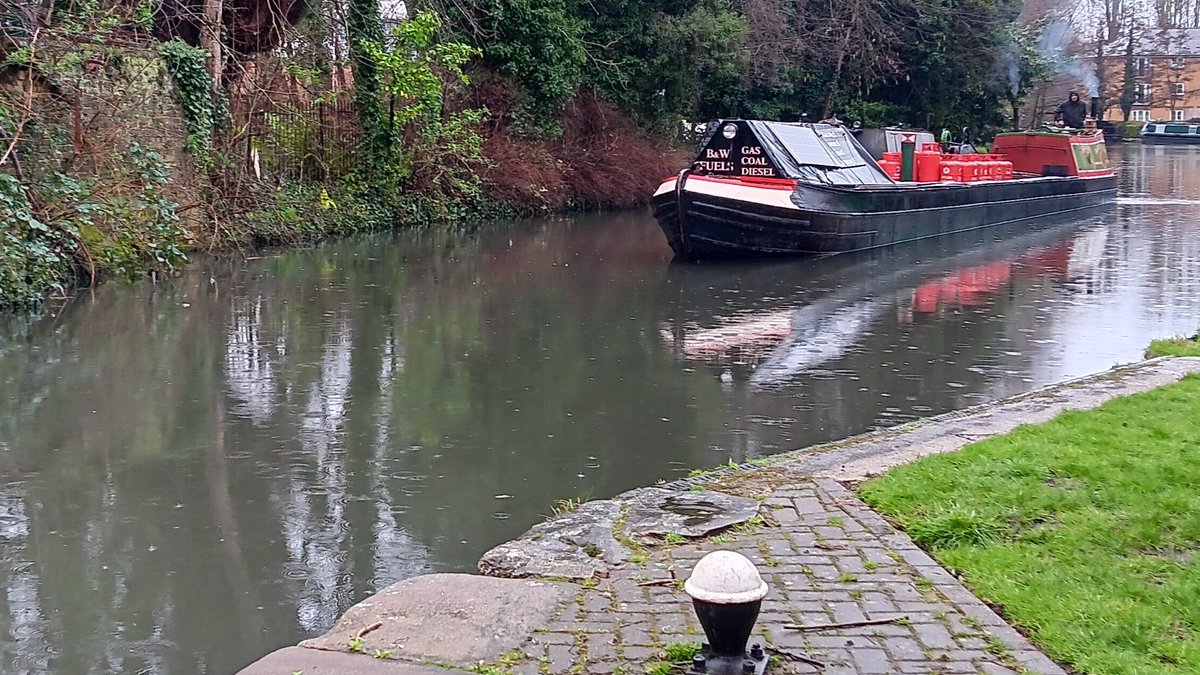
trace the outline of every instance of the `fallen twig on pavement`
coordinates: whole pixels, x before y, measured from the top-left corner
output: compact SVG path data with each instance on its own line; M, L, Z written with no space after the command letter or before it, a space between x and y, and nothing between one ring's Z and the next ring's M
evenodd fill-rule
M376 622L358 631L355 637L359 639L363 638L367 634L382 627L383 623L381 622Z
M823 662L803 654L766 645L765 650L769 653L796 661L806 663L814 666L818 668L825 668L826 664Z
M885 624L892 623L907 619L906 615L896 616L896 617L837 623L817 624L808 625L796 624L784 624L785 629L805 631L812 631L833 629Z

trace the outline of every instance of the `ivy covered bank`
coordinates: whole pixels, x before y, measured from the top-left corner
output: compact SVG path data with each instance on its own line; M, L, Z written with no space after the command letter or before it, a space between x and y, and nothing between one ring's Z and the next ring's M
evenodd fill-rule
M433 12L417 12L383 37L380 14L361 4L346 14L346 29L367 38L345 36L347 64L336 69L353 83L334 86L330 64L318 67L276 54L285 29L302 38L300 15L265 26L222 21L219 40L205 38L206 25L188 7L161 3L59 2L36 8L1 3L0 143L0 308L29 308L105 278L168 274L193 252L302 241L375 229L580 206L619 206L626 195L643 193L673 159L670 147L641 138L627 121L605 112L649 153L646 177L624 175L621 199L561 189L550 197L536 172L515 188L496 178L497 163L485 154L484 124L495 123L487 108L468 99L466 66L479 54L471 45L436 38L441 22ZM305 137L314 105L350 108L353 117L318 143ZM533 161L566 172L555 141L530 136L523 145L538 144ZM348 153L340 167L310 160L333 150ZM295 88L280 92L280 80Z
M1020 7L1016 0L846 2L722 0L589 3L572 0L60 0L0 0L0 307L31 306L104 278L168 274L193 252L295 242L369 230L573 209L641 206L655 184L687 159L678 135L681 121L727 116L810 119L836 114L874 124L901 122L973 127L979 134L1002 122L1000 101L1013 97L995 71L1024 34L1010 29Z

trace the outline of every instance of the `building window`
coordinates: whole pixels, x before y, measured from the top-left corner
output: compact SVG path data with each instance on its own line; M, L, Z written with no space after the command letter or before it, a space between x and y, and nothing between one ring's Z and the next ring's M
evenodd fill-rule
M1171 67L1175 69L1181 69L1185 67L1184 57L1178 56L1171 58Z
M1150 102L1151 88L1150 84L1140 83L1136 85L1136 98L1135 102L1139 104L1147 104Z
M1145 122L1149 121L1149 111L1144 109L1140 110L1131 110L1131 119L1135 121Z
M1172 92L1174 96L1178 97L1182 97L1185 92L1185 87L1184 83L1172 83Z
M1150 60L1147 58L1138 58L1136 61L1136 77L1145 77L1149 76L1150 70Z
M1184 120L1184 110L1171 110L1171 121L1180 121Z

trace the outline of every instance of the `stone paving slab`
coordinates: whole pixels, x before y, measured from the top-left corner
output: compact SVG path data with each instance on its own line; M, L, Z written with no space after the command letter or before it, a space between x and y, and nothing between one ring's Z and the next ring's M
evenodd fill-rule
M452 675L466 671L377 659L367 656L294 647L288 647L271 653L240 671L238 675L290 675L297 672L303 675Z
M703 635L681 583L702 556L715 549L735 550L752 559L770 586L753 638L777 649L805 654L825 663L824 669L798 662L772 666L771 672L846 674L898 673L1065 673L906 537L893 528L835 480L818 478L779 488L764 500L764 523L705 540L651 553L645 563L628 562L613 569L608 577L582 586L573 603L537 632L523 650L530 660L514 668L516 673L643 673L671 643L704 641ZM783 628L786 623L811 625L852 622L878 619L900 619L880 625L853 626L803 632ZM672 571L680 582L645 586L648 581L670 579Z
M500 660L524 643L533 631L570 602L575 587L568 584L537 580L513 580L461 574L431 574L417 577L391 585L349 609L325 635L301 642L303 648L344 652L352 639L359 641L361 650L372 655L378 652L409 660L470 667L480 663Z

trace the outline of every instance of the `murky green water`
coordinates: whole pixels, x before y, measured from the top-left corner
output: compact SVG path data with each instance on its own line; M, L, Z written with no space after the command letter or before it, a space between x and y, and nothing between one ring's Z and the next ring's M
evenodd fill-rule
M482 552L542 519L557 499L606 496L698 467L773 453L990 400L1137 359L1150 338L1194 331L1200 324L1200 152L1189 148L1124 148L1123 196L1111 211L1058 224L1010 229L826 260L686 267L668 264L669 253L648 213L518 223L471 236L405 236L362 239L200 268L169 284L110 285L35 324L8 320L0 334L0 673L230 673L268 651L324 630L342 610L384 584L427 571L470 570Z

